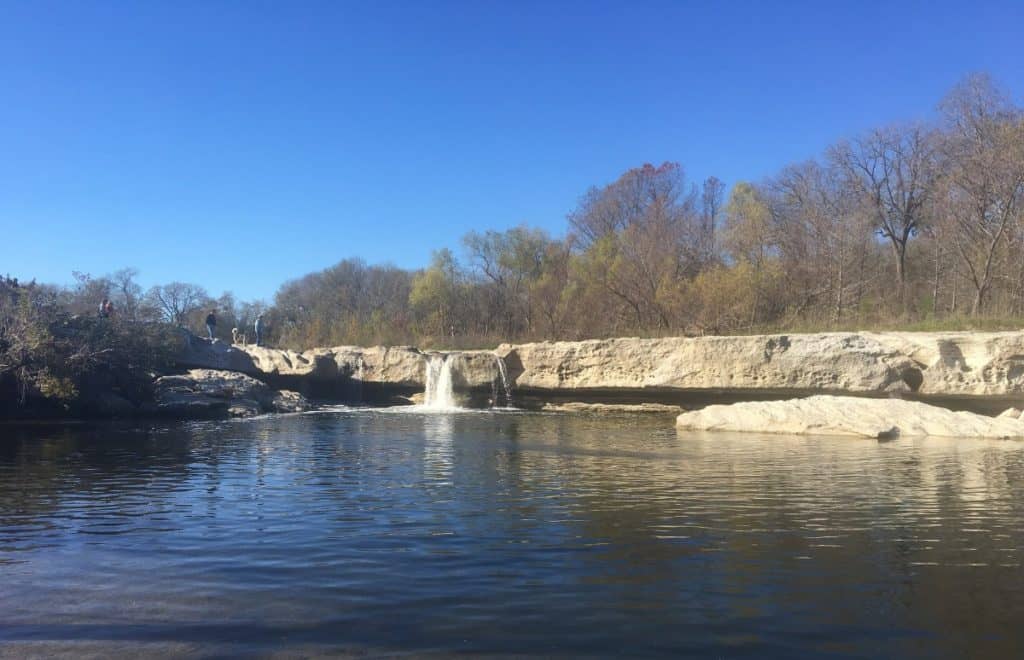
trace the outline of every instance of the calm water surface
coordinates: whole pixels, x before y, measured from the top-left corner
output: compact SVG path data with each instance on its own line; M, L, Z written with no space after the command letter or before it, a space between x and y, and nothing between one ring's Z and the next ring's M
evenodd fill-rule
M884 443L858 439L676 434L670 418L492 413L433 415L360 410L265 418L247 421L155 426L0 427L0 655L266 655L367 654L805 656L1024 657L1024 446L1020 443L910 439Z

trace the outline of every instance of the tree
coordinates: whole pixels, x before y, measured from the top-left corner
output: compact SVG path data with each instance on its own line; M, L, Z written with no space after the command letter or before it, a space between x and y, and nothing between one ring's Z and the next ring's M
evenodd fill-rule
M115 310L124 318L130 320L140 320L143 296L142 287L135 281L140 273L137 269L129 267L121 269L108 276L111 287L111 293L114 299Z
M409 296L409 302L419 323L422 332L436 336L454 336L461 321L457 312L460 300L462 276L457 262L452 252L446 248L433 253L431 265L413 278Z
M863 263L871 233L870 218L866 221L855 190L851 190L838 168L830 164L822 165L815 161L788 167L769 183L776 236L785 270L794 290L802 293L798 311L808 308L816 298L828 300L830 322L839 323L851 302L850 292L860 290L862 273L857 273L859 264Z
M147 294L147 298L160 313L164 321L181 326L186 326L190 315L201 307L205 306L210 297L206 291L198 285L180 282L172 282L165 285L158 285L151 288Z
M519 226L503 232L487 231L483 233L471 232L464 237L463 242L469 254L472 266L489 282L494 294L495 312L503 318L506 335L511 336L520 331L532 332L534 325L534 311L531 296L531 286L542 274L546 253L552 239L542 230Z
M645 224L656 219L668 225L680 225L693 218L695 207L695 192L687 187L684 171L678 163L666 162L657 167L647 164L627 171L614 182L602 188L592 188L583 197L574 211L569 214L568 219L570 226L577 235L580 247L585 249L595 242L609 235L618 233L635 224Z
M901 304L905 302L907 248L910 241L920 230L926 219L924 212L930 197L936 193L936 180L939 172L936 161L936 140L933 132L919 125L909 125L875 130L851 142L845 141L839 143L829 150L829 158L846 173L849 182L859 193L864 203L873 215L876 231L890 243L895 264L898 285L897 294Z
M987 76L975 75L963 80L942 102L948 129L943 149L947 158L947 205L954 225L953 242L975 291L971 312L975 315L982 312L992 289L999 252L1007 243L1024 199L1024 116L994 84Z
M704 263L710 263L718 258L718 246L716 240L716 235L724 200L725 185L718 177L711 176L704 181L701 194L701 233L700 237L701 247L701 258Z

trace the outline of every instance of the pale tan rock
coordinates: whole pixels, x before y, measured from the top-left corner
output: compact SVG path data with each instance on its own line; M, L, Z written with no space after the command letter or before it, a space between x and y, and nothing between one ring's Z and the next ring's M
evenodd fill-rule
M1007 418L1018 419L1022 416L1022 411L1017 408L1012 407L997 415L1001 418Z
M1010 396L1024 393L1024 332L970 333L842 332L834 333L650 339L628 338L574 342L544 342L501 346L495 351L459 351L453 381L457 389L487 390L500 380L495 353L505 358L512 385L520 390L549 391L586 390L696 390L861 393L914 391L933 396ZM193 337L184 343L180 365L237 371L260 377L282 376L331 383L339 380L412 389L424 387L428 354L409 346L363 348L344 346L298 352L249 346L237 347Z
M379 346L366 348L350 346L311 349L303 352L249 346L238 349L248 353L260 373L272 376L297 376L319 381L329 381L341 378L351 379L362 383L418 387L425 387L427 361L430 354L408 346ZM455 351L453 367L453 382L456 388L476 388L489 387L499 376L495 353L488 351Z
M912 360L895 349L856 333L827 333L823 334L648 339L628 338L574 342L549 342L500 346L496 353L505 357L518 387L538 389L632 389L655 388L686 389L784 389L869 392L913 389L903 378L916 367Z
M1024 438L1024 420L988 417L968 412L958 412L918 402L900 400L820 395L807 398L778 401L745 402L728 405L715 405L682 414L677 418L677 428L682 430L715 431L808 435L844 435L877 438L901 436L930 436L984 438Z
M919 332L862 333L866 338L870 338L907 356L917 364L923 378L918 391L924 394L948 395L991 396L1024 393L1024 332L1008 332L945 332L941 333Z

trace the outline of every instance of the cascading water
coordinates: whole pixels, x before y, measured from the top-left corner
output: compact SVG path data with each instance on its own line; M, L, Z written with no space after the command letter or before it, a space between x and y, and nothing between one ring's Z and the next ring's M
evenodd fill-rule
M504 405L507 407L513 407L512 390L506 366L503 358L501 356L495 355L496 360L504 395Z
M357 391L356 392L357 401L361 403L363 400L363 390L365 358L360 354L357 359L356 365L355 378Z
M459 408L455 400L452 377L452 355L431 354L427 363L426 380L426 389L424 403L424 407L432 409L442 410Z

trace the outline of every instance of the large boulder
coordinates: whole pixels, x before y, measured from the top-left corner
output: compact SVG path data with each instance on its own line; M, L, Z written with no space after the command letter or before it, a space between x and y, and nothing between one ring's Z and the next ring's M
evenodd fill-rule
M727 405L714 405L695 411L682 413L677 419L677 428L682 430L743 432L808 435L839 435L884 438L903 436L930 436L992 438L1024 438L1024 421L1008 417L994 418L967 412L958 412L918 402L900 400L820 395L807 398L778 401L744 402Z
M308 402L300 395L294 392L274 390L264 383L252 377L237 372L203 369L193 369L185 374L160 377L154 383L155 413L184 418L245 417L272 412L299 412L310 408Z
M209 369L239 372L257 376L262 370L255 364L251 355L235 346L218 339L211 340L197 336L183 329L180 335L180 343L176 361L179 366L188 368Z

